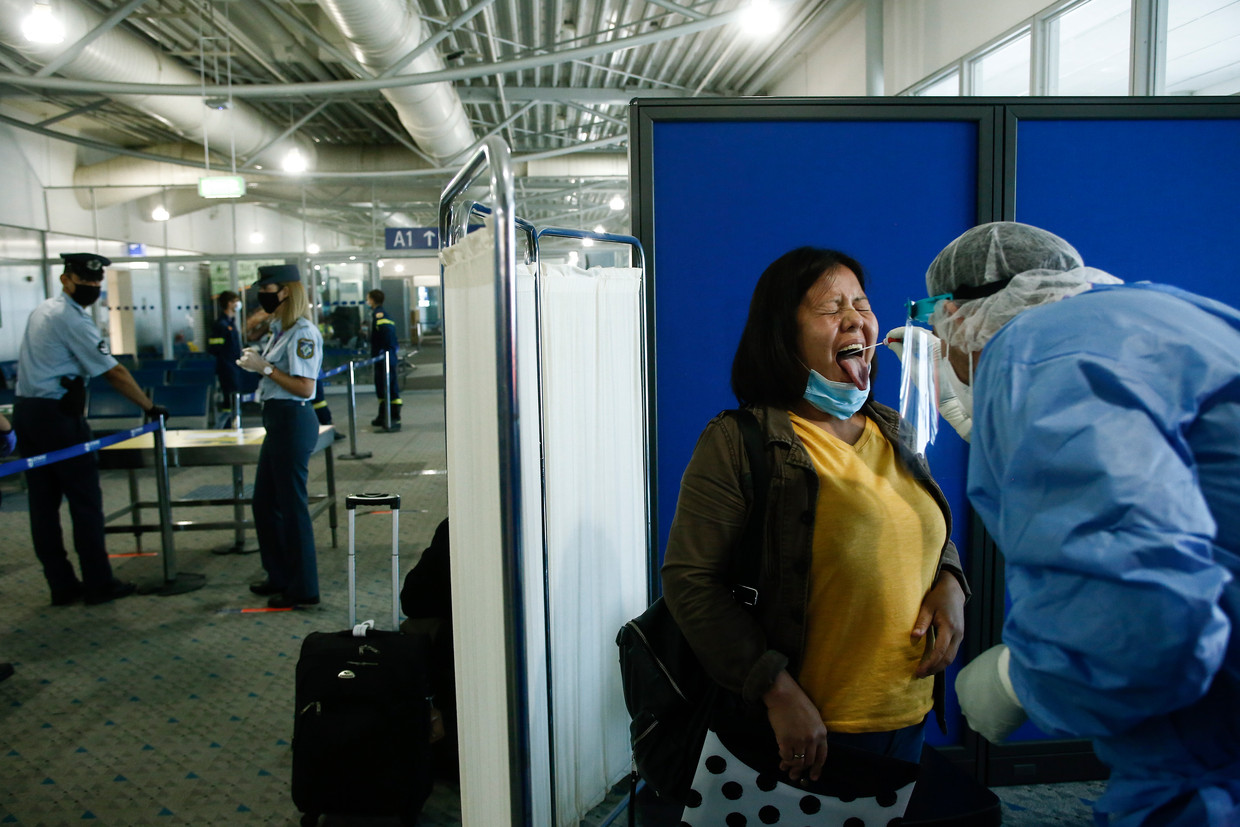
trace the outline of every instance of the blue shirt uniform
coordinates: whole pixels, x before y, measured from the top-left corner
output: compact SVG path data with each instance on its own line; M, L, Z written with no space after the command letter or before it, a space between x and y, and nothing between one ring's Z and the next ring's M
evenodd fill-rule
M1022 313L1002 328L986 346L976 372L973 433L968 476L969 497L1004 555L1011 603L1002 634L1011 651L1011 682L1034 723L1051 734L1090 737L1112 773L1107 792L1096 805L1116 825L1221 826L1240 822L1240 494L1240 311L1175 288L1136 284L1102 288Z
M271 337L261 355L275 367L288 375L309 378L317 382L322 360L322 336L316 325L304 318L299 318L286 332L278 319L273 320L271 326ZM261 402L277 399L307 401L306 397L298 396L284 389L269 377L264 377L260 382L256 397Z
M221 314L214 323L208 341L208 352L214 356L216 361L216 373L222 390L227 394L235 392L239 388L241 368L235 363L241 354L240 335L235 317Z
M61 377L88 378L100 375L118 364L109 351L107 343L88 311L63 292L43 302L31 313L19 353L16 396L33 398L60 399L66 391L60 382Z

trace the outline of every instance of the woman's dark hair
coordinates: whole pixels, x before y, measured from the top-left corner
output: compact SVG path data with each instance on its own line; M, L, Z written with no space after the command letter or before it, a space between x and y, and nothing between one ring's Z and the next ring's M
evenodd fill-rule
M855 274L861 287L865 290L865 275L860 263L840 251L810 247L801 247L788 252L769 265L759 278L752 297L746 322L732 363L731 382L732 390L740 404L764 404L791 407L803 396L809 372L799 357L797 346L798 331L797 312L802 299L814 283L823 275L844 266Z

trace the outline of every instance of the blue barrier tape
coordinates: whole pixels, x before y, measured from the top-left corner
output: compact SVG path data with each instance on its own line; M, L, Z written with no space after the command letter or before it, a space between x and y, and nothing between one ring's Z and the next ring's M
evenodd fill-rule
M0 477L51 464L88 453L97 451L103 448L159 429L159 422L152 422L143 426L114 434L107 437L78 444L37 456L0 464Z
M328 371L321 372L319 375L319 379L325 379L343 372L348 369L349 365L345 364L332 369Z

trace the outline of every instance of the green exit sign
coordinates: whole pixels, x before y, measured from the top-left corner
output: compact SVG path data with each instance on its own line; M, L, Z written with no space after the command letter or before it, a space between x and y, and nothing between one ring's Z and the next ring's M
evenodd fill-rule
M246 184L243 176L213 176L200 178L198 184L198 191L200 196L207 199L226 198L237 198L245 195L246 189Z

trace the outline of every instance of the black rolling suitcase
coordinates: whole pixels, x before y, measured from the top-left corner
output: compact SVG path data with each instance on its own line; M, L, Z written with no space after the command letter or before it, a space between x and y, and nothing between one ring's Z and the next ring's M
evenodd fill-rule
M322 814L399 817L405 825L413 825L431 790L433 778L430 740L432 703L429 676L429 641L423 636L373 630L371 620L343 632L313 632L304 639L296 669L296 713L293 740L292 796L302 814L301 825L314 825ZM393 513L393 627L399 618L397 583L399 574L397 541L400 495L363 494L347 496L350 623L356 624L355 509L359 506L388 506Z

